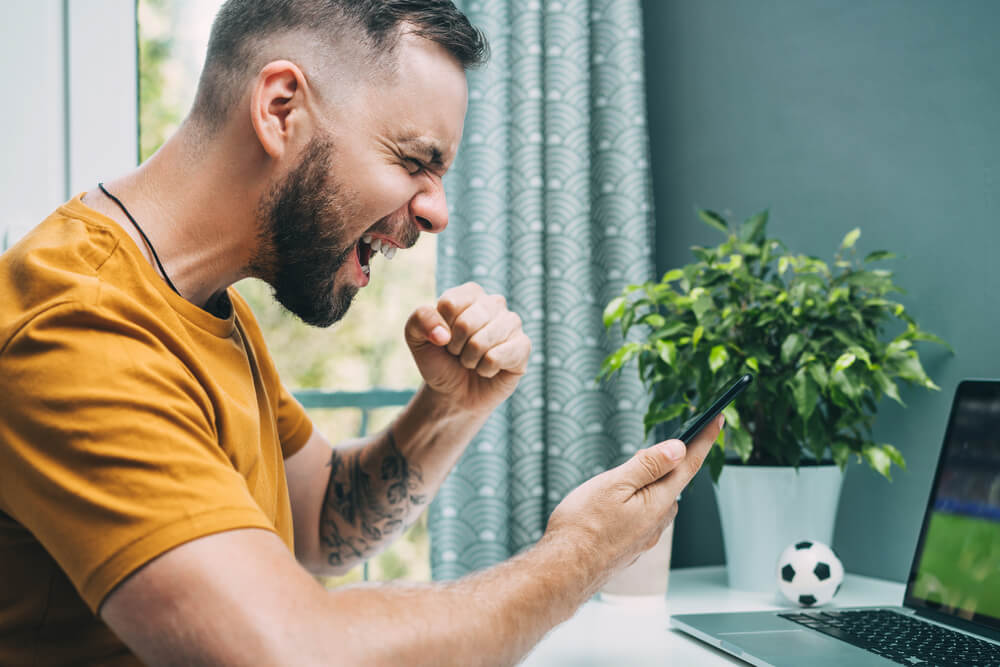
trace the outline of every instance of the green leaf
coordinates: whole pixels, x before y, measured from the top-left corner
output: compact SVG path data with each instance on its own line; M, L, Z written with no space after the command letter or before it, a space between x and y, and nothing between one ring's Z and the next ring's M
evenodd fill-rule
M834 364L833 369L832 368L834 374L845 371L856 361L856 355L850 352L843 352Z
M651 327L656 328L663 327L666 322L665 318L661 315L657 313L648 313L641 318L640 317L640 322L648 325Z
M786 338L782 344L781 349L781 358L782 362L787 364L795 361L798 357L805 344L805 339L800 333L791 333Z
M821 391L826 388L829 383L829 378L825 366L819 361L808 363L807 369Z
M740 239L745 242L749 242L759 244L764 241L764 236L769 214L766 210L751 217L742 224L740 230Z
M703 326L698 325L694 330L691 338L691 342L692 348L696 348L698 344L702 338L704 334L704 330Z
M924 387L928 389L937 390L941 389L927 375L920 362L916 352L912 350L908 350L902 355L893 359L894 370L902 379Z
M851 401L857 401L861 396L863 392L863 386L858 386L844 371L836 370L831 375L831 386L835 387L842 395ZM857 407L853 407L848 404L838 403L843 407L854 412L858 411ZM836 403L836 392L833 397Z
M616 321L620 319L624 313L626 308L626 297L619 296L613 299L609 302L604 310L603 317L604 326L608 328Z
M796 404L796 408L803 421L807 422L815 409L817 405L819 394L817 387L807 372L806 368L800 368L791 381L793 397Z
M778 263L778 274L783 275L786 271L790 263L790 260L788 256L780 256Z
M867 350L860 346L855 345L849 347L847 351L849 353L854 354L857 359L861 359L869 369L872 369L873 365L869 354Z
M805 438L805 442L810 452L817 461L821 461L824 459L826 450L830 440L830 435L824 424L821 414L814 412L806 422L804 432Z
M672 341L656 340L656 346L659 357L669 366L673 366L677 356L677 345Z
M741 428L727 428L730 448L736 451L740 458L745 463L749 458L753 449L753 444L751 436L747 431Z
M878 446L873 445L866 445L861 452L865 459L871 467L887 479L891 481L891 473L890 471L892 460L888 453Z
M723 448L713 446L708 453L706 460L713 483L717 483L725 463L725 456Z
M622 366L635 357L642 348L640 343L630 342L625 344L606 358L602 364L599 377L605 376L619 370Z
M729 356L726 348L722 345L716 345L711 350L709 356L709 365L712 372L715 373L728 361Z
M722 216L712 211L704 209L698 209L697 213L700 219L707 224L725 233L729 232L728 224Z
M870 253L862 260L866 263L874 261L893 259L897 256L893 253L885 250L878 250Z
M945 347L954 354L954 350L946 341L935 335L919 329L911 327L901 336L903 336L910 340L930 342L941 345Z
M831 445L831 449L834 461L839 467L843 471L848 463L851 450L848 444L842 441L836 441Z
M696 319L700 322L708 312L714 310L715 306L714 302L710 295L703 291L694 296L695 299L692 305L692 311L694 312Z
M634 321L635 315L636 314L635 310L631 308L627 308L621 320L621 326L623 335L628 332Z
M672 269L664 274L660 282L664 284L677 280L683 277L683 271L680 269Z
M846 234L841 244L841 249L847 249L853 247L860 236L861 232L859 228L855 228Z
M644 427L647 435L652 429L657 424L674 420L681 416L688 408L687 404L683 403L675 403L665 408L651 411L646 413L644 417Z
M881 446L883 450L894 464L905 470L906 468L906 464L904 458L897 448L890 444L882 444Z
M911 348L912 344L909 340L898 338L890 342L887 348L887 355L894 356Z
M745 360L745 364L755 372L759 373L759 366L758 361L756 357L750 357Z
M872 374L880 390L885 394L905 408L905 404L901 399L897 385L880 369L874 369Z
M737 429L741 427L741 422L739 414L734 405L731 403L725 407L722 412L727 426L731 426Z

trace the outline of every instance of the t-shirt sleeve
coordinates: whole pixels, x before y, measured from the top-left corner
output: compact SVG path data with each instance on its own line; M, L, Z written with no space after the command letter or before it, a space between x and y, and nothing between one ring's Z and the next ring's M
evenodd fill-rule
M313 425L300 402L278 381L279 392L277 413L278 429L283 458L287 459L302 448L307 442L313 431Z
M273 524L255 502L244 480L220 447L211 405L201 386L155 334L98 307L65 304L48 309L19 330L1 351L3 364L0 376L0 508L28 529L58 563L95 613L105 596L129 574L162 553L192 539L229 529L253 527L274 530Z

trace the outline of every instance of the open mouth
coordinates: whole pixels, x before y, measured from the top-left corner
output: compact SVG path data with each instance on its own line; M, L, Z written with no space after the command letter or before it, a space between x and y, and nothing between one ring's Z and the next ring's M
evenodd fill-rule
M377 238L373 238L371 234L366 234L357 242L357 256L362 271L366 276L370 276L371 270L371 260L374 255L380 252L387 260L391 260L397 252L398 248L387 240Z

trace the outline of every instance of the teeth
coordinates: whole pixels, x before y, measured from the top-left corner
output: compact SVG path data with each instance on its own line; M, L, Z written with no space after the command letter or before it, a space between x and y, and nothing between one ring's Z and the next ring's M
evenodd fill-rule
M383 246L382 254L387 258L385 259L389 260L393 259L393 258L396 253L398 249L394 246L390 246L386 247Z
M370 242L373 254L379 252L382 246L382 241L379 239L375 239Z
M364 274L366 275L370 275L370 267L366 265L361 267Z
M364 234L361 239L364 243L369 244L371 244L372 240L372 236L369 234Z

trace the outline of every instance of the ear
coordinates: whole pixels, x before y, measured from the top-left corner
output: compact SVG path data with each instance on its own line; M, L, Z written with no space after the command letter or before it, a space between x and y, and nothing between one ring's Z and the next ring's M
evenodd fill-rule
M294 142L295 135L307 129L302 125L308 122L308 114L304 113L309 92L307 79L296 64L286 60L278 60L266 64L256 77L251 96L250 112L252 125L264 151L273 159L280 159Z

